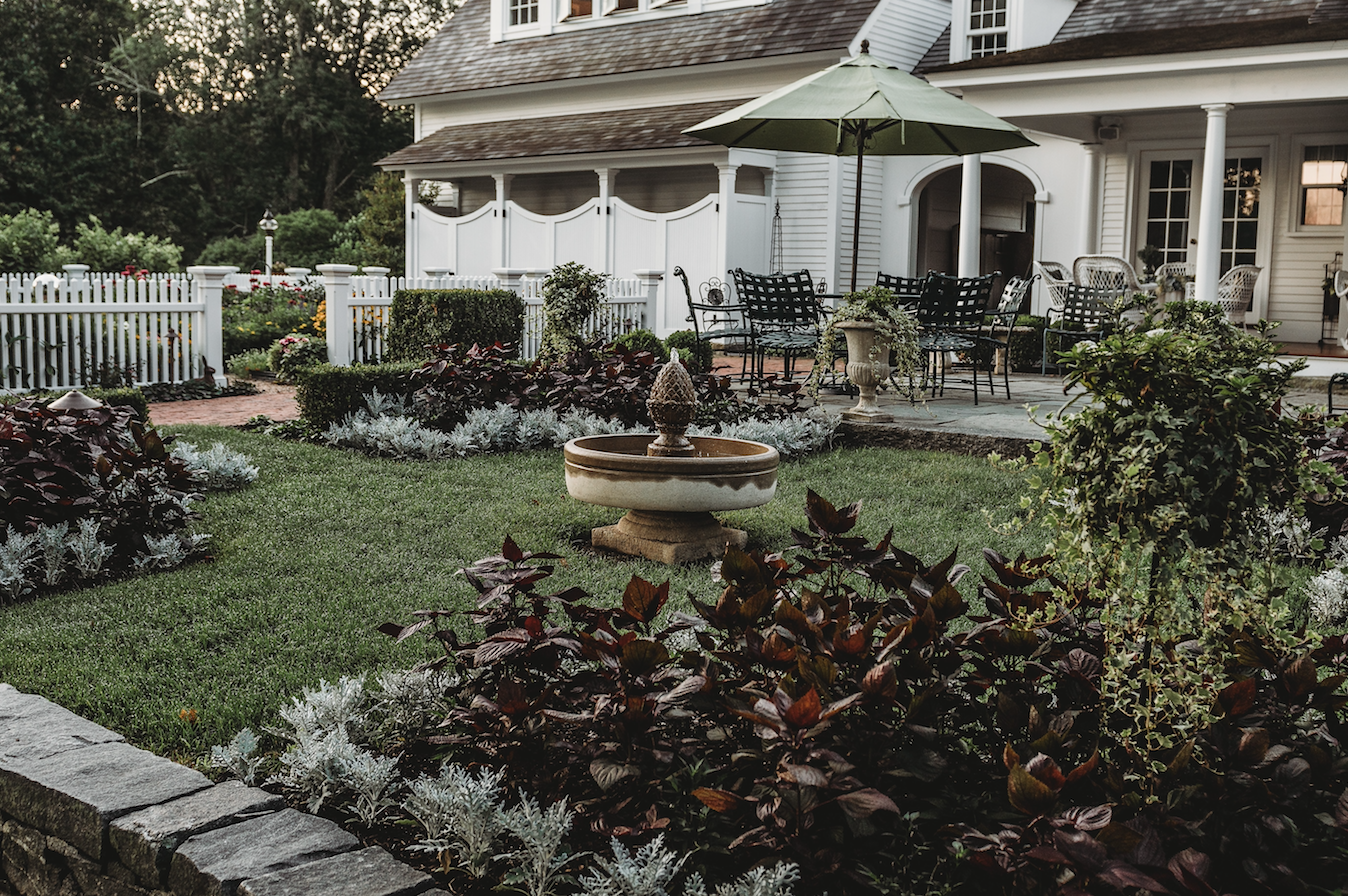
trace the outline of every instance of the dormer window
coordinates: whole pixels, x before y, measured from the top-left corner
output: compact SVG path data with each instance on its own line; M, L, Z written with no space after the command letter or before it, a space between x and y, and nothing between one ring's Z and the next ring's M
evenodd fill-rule
M524 25L533 24L538 21L538 8L539 0L509 0L509 26L514 27Z
M970 11L968 37L969 45L969 58L978 58L1007 52L1008 46L1007 0L970 0Z

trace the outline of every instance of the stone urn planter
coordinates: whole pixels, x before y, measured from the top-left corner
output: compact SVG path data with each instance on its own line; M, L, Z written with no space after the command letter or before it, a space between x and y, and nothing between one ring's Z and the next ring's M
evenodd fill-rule
M848 354L846 372L850 381L858 388L859 396L857 405L843 412L842 416L845 420L864 422L888 422L894 419L892 415L884 412L878 407L876 396L877 386L890 375L889 359L890 349L888 342L878 333L879 325L873 321L851 320L835 322L835 327L843 332L846 338Z

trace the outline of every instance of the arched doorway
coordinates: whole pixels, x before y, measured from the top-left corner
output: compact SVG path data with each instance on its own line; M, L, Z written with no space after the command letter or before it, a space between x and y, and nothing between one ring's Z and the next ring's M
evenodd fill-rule
M1014 275L1029 276L1033 265L1036 221L1035 187L1028 177L1014 169L989 162L982 164L980 273L1001 272L1002 276L994 286L994 294L999 295L1006 278ZM934 176L921 191L918 198L918 219L915 269L920 272L932 270L950 272L957 270L962 169L957 165Z

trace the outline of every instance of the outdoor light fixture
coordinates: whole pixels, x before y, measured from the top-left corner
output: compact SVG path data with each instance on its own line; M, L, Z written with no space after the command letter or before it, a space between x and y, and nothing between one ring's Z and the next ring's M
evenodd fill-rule
M273 258L273 234L280 226L268 207L264 212L264 216L259 222L258 226L265 234L265 269L267 277L267 285L271 285Z

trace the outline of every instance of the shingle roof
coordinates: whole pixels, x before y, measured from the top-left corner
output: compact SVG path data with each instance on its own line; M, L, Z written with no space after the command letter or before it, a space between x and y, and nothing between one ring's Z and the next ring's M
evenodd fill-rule
M1050 45L925 69L931 72L1002 68L1017 65L1283 45L1348 38L1348 7L1344 0L1319 0L1319 18L1312 24L1311 15L1317 12L1317 0L1248 0L1244 3L1232 3L1227 0L1083 0ZM1134 10L1135 6L1150 11L1149 17ZM1257 17L1271 13L1282 18Z
M1056 44L1091 35L1114 34L1189 28L1195 25L1235 27L1258 21L1300 18L1306 20L1314 11L1318 0L1195 0L1081 0L1053 40Z
M742 100L541 118L531 120L448 126L376 163L386 168L453 162L512 159L608 152L622 152L713 145L702 139L682 134L682 130L738 105Z
M858 33L879 0L776 0L766 5L689 15L492 43L489 29L491 0L467 0L447 23L380 94L381 101L394 103L450 92L604 75L618 74L845 48Z
M919 75L936 67L948 64L949 59L951 36L951 28L948 24L943 32L926 52L922 58L913 69L913 73Z

